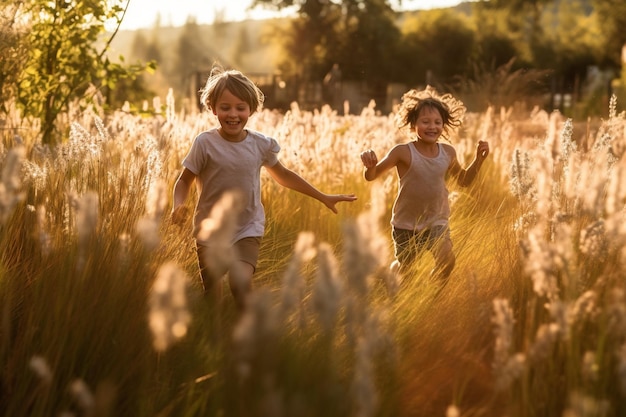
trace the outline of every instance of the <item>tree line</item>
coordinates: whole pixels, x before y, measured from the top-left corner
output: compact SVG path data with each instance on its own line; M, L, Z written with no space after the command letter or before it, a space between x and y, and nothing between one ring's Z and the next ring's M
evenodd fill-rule
M580 96L590 69L596 68L626 82L621 60L622 47L626 42L626 3L622 0L502 0L476 1L453 8L401 13L394 10L389 0L254 0L253 6L280 9L296 4L298 15L263 36L281 47L277 67L284 79L320 80L335 66L341 69L342 79L363 83L381 89L391 82L412 85L432 84L461 91L482 91L485 98L477 106L492 104L501 96L509 101L551 89ZM120 106L122 102L146 99L150 92L142 75L166 64L154 40L143 40L147 62L127 63L122 56L117 61L110 58L110 46L119 29L129 0L89 1L67 0L23 0L0 4L0 119L6 116L9 104L17 106L24 116L41 121L41 141L50 143L58 139L57 120L74 102L84 106L94 99L104 101L104 108ZM200 45L197 25L191 19L182 32L177 49L180 58L169 64L169 75L183 78L193 71L206 69L212 59ZM240 52L250 48L246 43L249 34L243 33L237 41ZM598 111L591 103L586 111Z
M438 82L452 88L466 88L481 82L481 77L496 73L499 68L506 68L512 73L523 71L526 77L512 77L518 82L535 80L543 82L537 87L555 89L576 95L581 95L582 82L593 67L619 76L622 63L620 59L622 48L626 41L626 3L622 0L495 0L464 3L462 7L398 14L387 0L345 0L333 2L321 0L255 0L253 4L279 9L296 4L299 8L299 17L275 39L282 39L284 55L279 67L283 72L306 78L319 79L334 64L339 64L345 79L362 81L375 85L382 82L394 82L412 85ZM532 89L531 85L520 85L524 89ZM532 70L537 76L531 78Z

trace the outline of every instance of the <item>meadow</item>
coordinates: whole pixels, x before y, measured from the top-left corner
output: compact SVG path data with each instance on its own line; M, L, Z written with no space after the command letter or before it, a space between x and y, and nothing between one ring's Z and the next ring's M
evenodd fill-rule
M263 110L248 125L273 137L281 144L280 160L326 193L356 193L358 201L339 204L339 214L264 177L262 192L268 220L250 307L239 315L227 287L215 321L201 292L190 222L182 227L170 223L171 191L194 135L216 123L210 114L178 112L172 99L153 102L154 115L134 115L121 110L105 115L100 108L76 109L65 117L71 133L65 143L45 148L29 136L28 122L15 113L6 117L0 150L0 414L4 416L192 416L517 417L546 416L581 417L626 415L626 221L626 117L613 97L605 119L576 121L538 109L502 108L467 114L462 128L451 138L463 166L470 161L476 141L488 139L492 152L471 188L450 187L452 207L451 229L458 264L444 288L429 279L432 260L426 256L400 283L387 272L392 258L389 218L396 187L394 174L370 184L363 180L359 153L371 147L380 155L406 138L394 128L392 115L378 114L371 105L358 114L339 116L326 106L316 111L301 111L295 102L286 114ZM227 222L229 205L227 200L216 215L216 236Z

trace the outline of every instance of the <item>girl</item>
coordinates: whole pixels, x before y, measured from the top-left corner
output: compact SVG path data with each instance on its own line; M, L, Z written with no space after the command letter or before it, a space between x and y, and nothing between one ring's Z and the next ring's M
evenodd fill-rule
M373 181L391 168L396 168L398 179L398 192L393 206L391 222L395 259L390 269L395 272L405 272L408 266L425 250L431 251L436 261L432 274L443 279L448 277L455 265L455 259L450 238L448 191L446 187L446 176L451 174L461 186L469 186L474 179L489 152L488 142L481 141L477 144L476 157L465 170L460 166L455 150L450 144L439 142L439 138L451 128L458 127L465 112L463 104L448 94L441 96L430 85L423 91L411 90L404 94L395 120L400 129L407 127L414 138L411 142L394 146L380 162L372 149L361 153L361 159L365 167L364 176L367 181Z

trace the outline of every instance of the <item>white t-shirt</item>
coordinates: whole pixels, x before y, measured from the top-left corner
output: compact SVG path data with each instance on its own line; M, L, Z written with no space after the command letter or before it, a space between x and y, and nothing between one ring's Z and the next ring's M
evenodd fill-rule
M198 236L202 221L209 216L211 210L226 191L238 191L242 197L243 209L239 216L235 233L233 239L233 243L245 237L260 237L264 236L265 214L261 199L260 171L262 166L274 166L278 161L278 154L280 147L276 140L260 133L248 130L246 138L240 142L230 142L221 137L216 128L199 134L195 139L189 152L182 162L183 166L199 177L196 182L199 196L194 217L194 236ZM204 243L198 240L198 245Z

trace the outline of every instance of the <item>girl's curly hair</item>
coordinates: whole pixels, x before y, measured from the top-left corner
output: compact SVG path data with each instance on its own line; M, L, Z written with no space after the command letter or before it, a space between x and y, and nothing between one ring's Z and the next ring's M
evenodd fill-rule
M420 91L412 89L402 95L402 101L395 116L395 120L398 128L402 129L406 127L413 128L418 119L420 113L423 108L428 107L438 110L442 118L444 126L444 131L448 133L449 129L458 128L461 124L466 108L462 102L449 94L440 95L434 88L428 85L424 90Z

